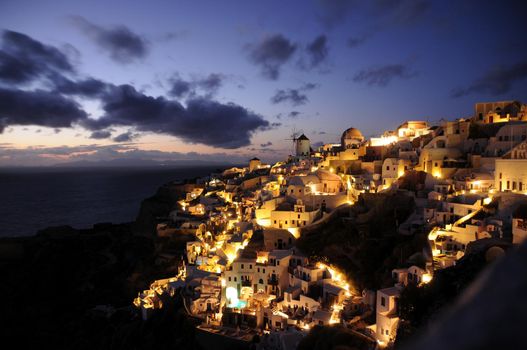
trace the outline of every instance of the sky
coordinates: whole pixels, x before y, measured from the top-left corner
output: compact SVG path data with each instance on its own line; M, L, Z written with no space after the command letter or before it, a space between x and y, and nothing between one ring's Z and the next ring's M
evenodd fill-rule
M517 99L526 103L527 57L525 15L527 8L525 1L336 0L262 1L173 1L142 1L0 0L0 166L43 166L78 161L110 161L117 158L136 160L187 160L243 162L255 156L269 162L282 159L292 152L292 133L303 133L315 144L337 142L345 128L356 127L368 138L393 129L406 120L427 120L431 123L470 116L475 102Z

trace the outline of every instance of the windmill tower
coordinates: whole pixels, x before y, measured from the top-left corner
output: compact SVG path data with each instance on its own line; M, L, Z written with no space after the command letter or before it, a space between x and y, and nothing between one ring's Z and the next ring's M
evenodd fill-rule
M308 138L303 134L297 138L296 141L296 156L301 157L307 157L310 155L311 147L309 138Z
M298 137L299 131L298 133L294 127L290 136L290 138L284 140L288 141L292 141L292 145L291 154L294 154L296 149L296 145Z

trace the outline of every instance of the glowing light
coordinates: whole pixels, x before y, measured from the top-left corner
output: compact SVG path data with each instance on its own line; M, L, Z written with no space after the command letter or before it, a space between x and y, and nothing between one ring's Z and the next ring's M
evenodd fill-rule
M270 218L260 218L255 220L259 226L267 227L271 225L271 221Z
M238 295L237 289L233 287L227 287L226 290L226 298L228 302L229 302L227 306L230 307L244 308L245 304L240 302Z
M321 262L317 263L317 268L324 269L325 269L330 273L332 281L337 285L345 290L347 295L351 296L350 285L346 280L346 277L344 273L333 267L328 265Z
M295 227L290 227L292 228L287 228L287 229L295 238L296 239L300 238L300 229Z
M431 281L432 281L433 276L431 274L427 273L425 275L424 273L421 280L423 284L426 284L430 282Z
M272 312L274 316L275 315L280 316L284 318L288 318L290 317L286 314L280 311L276 310Z
M432 175L437 178L441 178L441 172L439 170L435 170L437 171L434 171Z
M370 141L371 146L385 146L395 142L397 142L398 139L397 136L382 136L379 138L371 138Z
M256 262L260 264L266 264L268 262L268 258L264 256L257 256Z

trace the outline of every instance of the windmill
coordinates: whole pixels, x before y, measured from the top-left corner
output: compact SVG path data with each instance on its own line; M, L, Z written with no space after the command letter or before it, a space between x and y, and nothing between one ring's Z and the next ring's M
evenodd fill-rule
M299 134L303 133L302 132L301 130L299 131L296 130L296 128L293 128L293 129L290 136L289 136L290 138L284 140L288 141L292 141L292 155L296 154L296 143L298 139Z

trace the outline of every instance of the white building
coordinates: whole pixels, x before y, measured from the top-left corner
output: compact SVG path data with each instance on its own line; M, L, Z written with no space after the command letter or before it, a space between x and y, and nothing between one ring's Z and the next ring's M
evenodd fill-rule
M527 193L527 141L524 141L513 148L500 159L496 159L495 176L495 188L500 191L523 192Z
M376 316L376 340L382 344L386 345L395 339L399 318L397 315L397 305L400 294L400 290L396 287L382 289L377 291Z
M296 139L296 145L295 143L296 152L296 156L299 157L307 157L310 155L311 149L310 140L303 133L301 136Z

